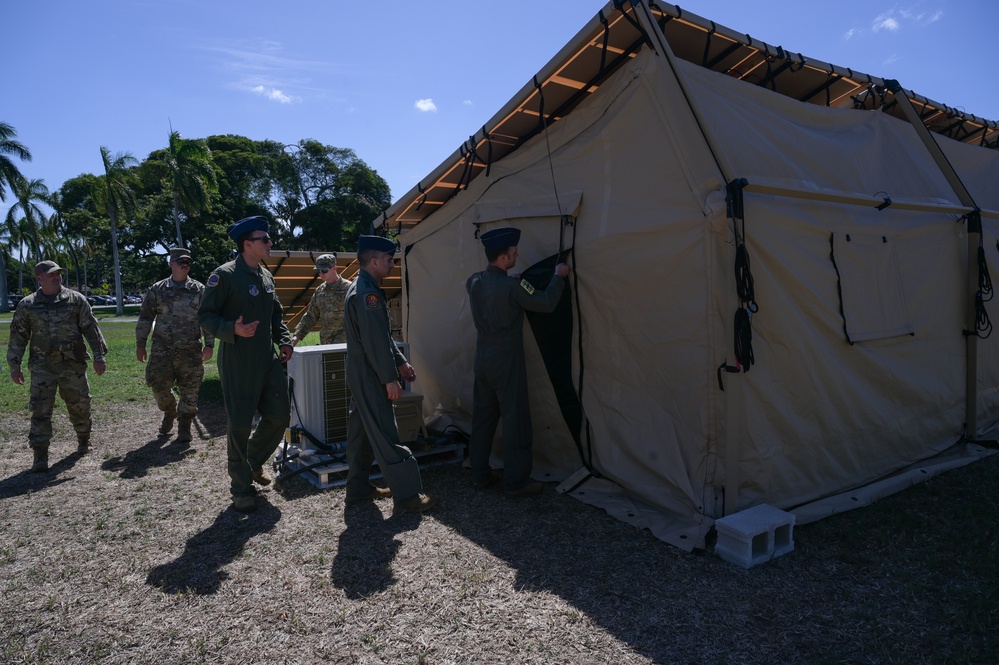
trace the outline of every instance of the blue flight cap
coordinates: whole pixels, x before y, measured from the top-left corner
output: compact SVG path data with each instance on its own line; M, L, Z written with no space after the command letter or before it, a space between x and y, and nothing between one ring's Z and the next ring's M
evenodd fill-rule
M240 220L231 225L227 229L227 234L235 241L241 236L246 233L259 230L268 231L268 223L266 218L262 216L252 216Z
M493 229L481 234L480 239L483 245L486 250L502 250L519 244L521 233L519 229L512 227L501 228Z
M396 242L384 237L371 235L360 235L358 242L358 252L365 250L374 250L386 253L393 256L397 249Z

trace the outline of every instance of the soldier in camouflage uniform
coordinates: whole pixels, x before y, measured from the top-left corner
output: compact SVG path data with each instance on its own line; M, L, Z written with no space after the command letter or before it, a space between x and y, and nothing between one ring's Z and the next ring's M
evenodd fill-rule
M334 253L321 255L316 261L315 270L319 275L322 282L317 288L304 315L299 324L292 339L292 345L296 346L309 332L318 320L320 324L320 344L330 344L346 342L343 320L344 304L344 297L352 283L338 274L337 265L337 257Z
M136 327L136 357L141 363L147 360L146 342L152 329L153 346L145 373L147 385L152 389L158 407L164 414L159 430L160 435L167 435L171 432L174 419L178 418L178 442L192 441L191 425L198 412L198 396L204 373L204 363L213 355L214 337L206 332L202 346L202 331L198 321L198 311L205 292L203 284L189 277L192 257L186 248L170 248L170 264L171 276L152 285L145 295ZM179 403L173 392L174 383L180 398Z
M92 427L90 391L86 373L88 355L83 339L87 340L93 354L94 371L100 376L106 372L105 356L108 349L89 304L83 294L62 287L62 268L52 261L42 261L35 266L35 275L40 287L35 293L24 298L19 302L11 323L7 356L12 382L22 386L24 381L21 365L25 350L30 347L28 364L31 380L29 407L32 413L28 442L34 453L32 472L48 471L48 449L52 434L51 418L57 389L66 404L70 420L77 434L79 455L88 452Z

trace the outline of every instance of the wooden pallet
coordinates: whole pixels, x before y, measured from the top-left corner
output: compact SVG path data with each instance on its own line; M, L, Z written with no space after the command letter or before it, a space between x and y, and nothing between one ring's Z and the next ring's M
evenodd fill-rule
M348 466L342 454L330 455L313 450L303 449L295 444L281 444L275 456L274 463L278 474L276 478L280 481L296 476L303 478L320 489L343 486L346 482ZM445 464L460 463L464 460L465 445L458 443L433 445L423 449L410 448L421 469ZM372 467L371 478L378 478L382 476L376 462Z

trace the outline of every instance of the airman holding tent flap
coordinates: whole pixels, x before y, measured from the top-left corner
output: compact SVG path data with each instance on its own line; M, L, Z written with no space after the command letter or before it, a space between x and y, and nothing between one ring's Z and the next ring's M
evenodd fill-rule
M235 259L215 269L208 279L198 318L202 329L220 342L217 359L228 423L228 469L233 506L237 511L250 512L256 510L254 483L267 486L272 480L264 468L276 449L290 420L288 381L284 366L293 353L290 333L282 318L282 307L276 296L273 276L261 263L270 256L271 244L266 218L256 216L240 220L229 227L226 232L236 243L238 253ZM253 418L259 412L260 420L254 430Z
M48 451L52 433L51 419L57 390L65 403L78 441L77 453L83 454L89 451L92 424L91 417L91 398L86 371L89 357L83 339L87 340L93 355L94 370L99 376L106 372L105 358L108 349L89 304L81 293L62 287L62 268L52 260L38 262L34 271L40 288L19 302L11 323L7 357L12 381L20 386L25 382L21 367L24 351L30 347L28 367L31 375L30 406L32 414L28 440L34 455L32 472L48 471Z
M394 268L395 243L389 239L361 234L358 245L359 275L348 290L345 300L344 318L347 340L346 381L351 391L348 425L346 499L347 503L391 496L395 499L394 512L422 512L435 506L438 499L423 494L419 465L409 449L400 443L393 402L401 396L400 375L408 381L415 381L415 371L392 339L385 295L379 284ZM371 466L375 459L390 489L372 486L369 481Z
M146 293L140 311L136 328L136 357L141 362L147 362L146 343L151 331L153 340L151 352L145 374L147 385L152 389L157 405L164 415L159 430L159 435L169 435L174 419L179 417L177 442L188 442L192 440L191 425L198 412L198 396L204 373L204 364L213 354L214 338L206 332L202 346L202 330L198 321L198 311L206 289L203 284L189 277L192 258L190 251L185 248L174 247L169 250L170 277L153 284ZM175 383L180 398L179 403L173 392Z
M315 268L322 282L316 289L292 339L292 345L296 346L308 333L318 320L320 327L320 344L344 343L346 339L343 322L344 298L352 282L339 275L337 268L337 257L335 253L321 255L316 261Z
M469 445L469 454L474 486L483 490L494 481L489 461L494 435L501 416L503 420L504 489L508 496L520 497L540 493L544 487L540 483L531 481L533 439L523 341L524 311L549 312L554 310L562 294L569 267L563 263L555 265L555 274L545 290L539 292L527 281L509 276L507 272L517 263L520 229L508 227L490 230L480 236L489 265L486 270L471 275L466 283L473 320L477 333L474 372L472 430Z

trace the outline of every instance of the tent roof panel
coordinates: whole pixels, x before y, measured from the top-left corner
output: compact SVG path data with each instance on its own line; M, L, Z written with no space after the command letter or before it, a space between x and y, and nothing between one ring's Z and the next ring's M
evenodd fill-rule
M427 218L489 167L566 114L597 89L603 81L637 53L646 40L631 4L611 0L572 40L495 115L430 174L399 199L374 223L403 233ZM904 118L902 110L885 86L885 79L809 58L757 40L667 3L648 2L675 56L715 71L722 72L803 102L839 108L877 109L898 118ZM905 90L930 131L964 142L984 145L999 142L998 124ZM545 122L541 120L542 100Z

